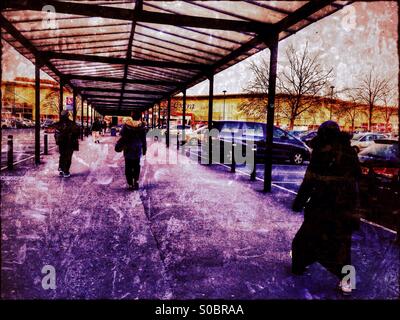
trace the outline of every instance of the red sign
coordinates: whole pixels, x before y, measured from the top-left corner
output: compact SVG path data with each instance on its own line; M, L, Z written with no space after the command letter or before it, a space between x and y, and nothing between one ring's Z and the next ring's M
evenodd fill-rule
M71 111L73 110L73 97L66 97L66 110Z

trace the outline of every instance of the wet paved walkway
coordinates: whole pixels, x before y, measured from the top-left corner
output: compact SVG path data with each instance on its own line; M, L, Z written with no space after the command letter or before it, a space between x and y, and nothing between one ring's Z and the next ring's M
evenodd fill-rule
M336 288L336 279L317 264L311 268L311 275L296 277L291 274L289 252L292 239L302 221L302 215L293 213L289 208L293 196L278 189L271 194L261 194L261 182L250 183L246 177L229 173L219 168L200 165L172 149L167 151L162 143L152 143L141 176L141 190L137 192L126 191L122 157L113 150L115 138L107 136L99 146L86 139L74 156L70 180L57 177L57 155L46 156L44 165L23 173L2 173L1 189L2 221L2 279L1 290L3 298L57 298L168 299L218 298L233 299L342 299ZM353 260L357 273L357 289L350 299L394 299L399 297L399 246L393 245L394 235L369 225L365 225L353 237ZM45 291L41 285L41 268L48 264L55 266L57 289ZM170 163L164 163L167 156Z

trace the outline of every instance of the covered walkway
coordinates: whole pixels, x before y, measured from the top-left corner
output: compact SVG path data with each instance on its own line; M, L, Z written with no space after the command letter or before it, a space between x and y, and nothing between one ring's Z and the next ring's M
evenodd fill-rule
M100 146L87 139L81 143L80 151L75 153L69 180L57 176L57 153L44 158L44 164L20 174L8 172L1 176L2 204L2 298L49 298L174 299L210 298L239 299L343 299L335 289L335 279L319 265L313 265L310 275L295 277L290 272L290 246L294 235L302 221L302 216L289 210L292 195L278 189L269 194L261 193L262 182L250 183L247 177L229 173L215 166L203 166L159 142L151 143L141 177L141 188L139 192L126 191L122 156L114 152L115 137L106 137ZM353 240L353 262L357 271L357 289L350 299L394 299L399 297L399 247L393 245L394 235L369 225L363 225ZM57 290L43 290L41 284L41 269L45 264L54 265L56 272ZM164 163L167 156L171 163Z

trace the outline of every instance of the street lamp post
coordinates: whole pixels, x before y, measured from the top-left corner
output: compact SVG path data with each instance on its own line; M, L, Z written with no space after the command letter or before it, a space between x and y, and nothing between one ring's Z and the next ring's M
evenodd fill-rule
M333 102L334 86L332 86L334 85L330 86L331 91L331 95L330 108L330 115L329 119L332 120L332 114Z
M225 96L227 91L225 90L223 90L224 96L223 112L223 120L225 120L225 115L226 117L225 110Z

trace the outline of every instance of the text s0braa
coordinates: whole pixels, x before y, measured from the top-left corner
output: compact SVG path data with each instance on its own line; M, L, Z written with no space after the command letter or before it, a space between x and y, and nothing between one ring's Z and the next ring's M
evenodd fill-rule
M171 307L163 305L155 308L155 315L181 315L184 319L190 313L194 313L200 315L244 315L243 309L241 305L236 305L238 306L224 304L220 305L216 304L200 305L198 309L187 307L179 306Z

